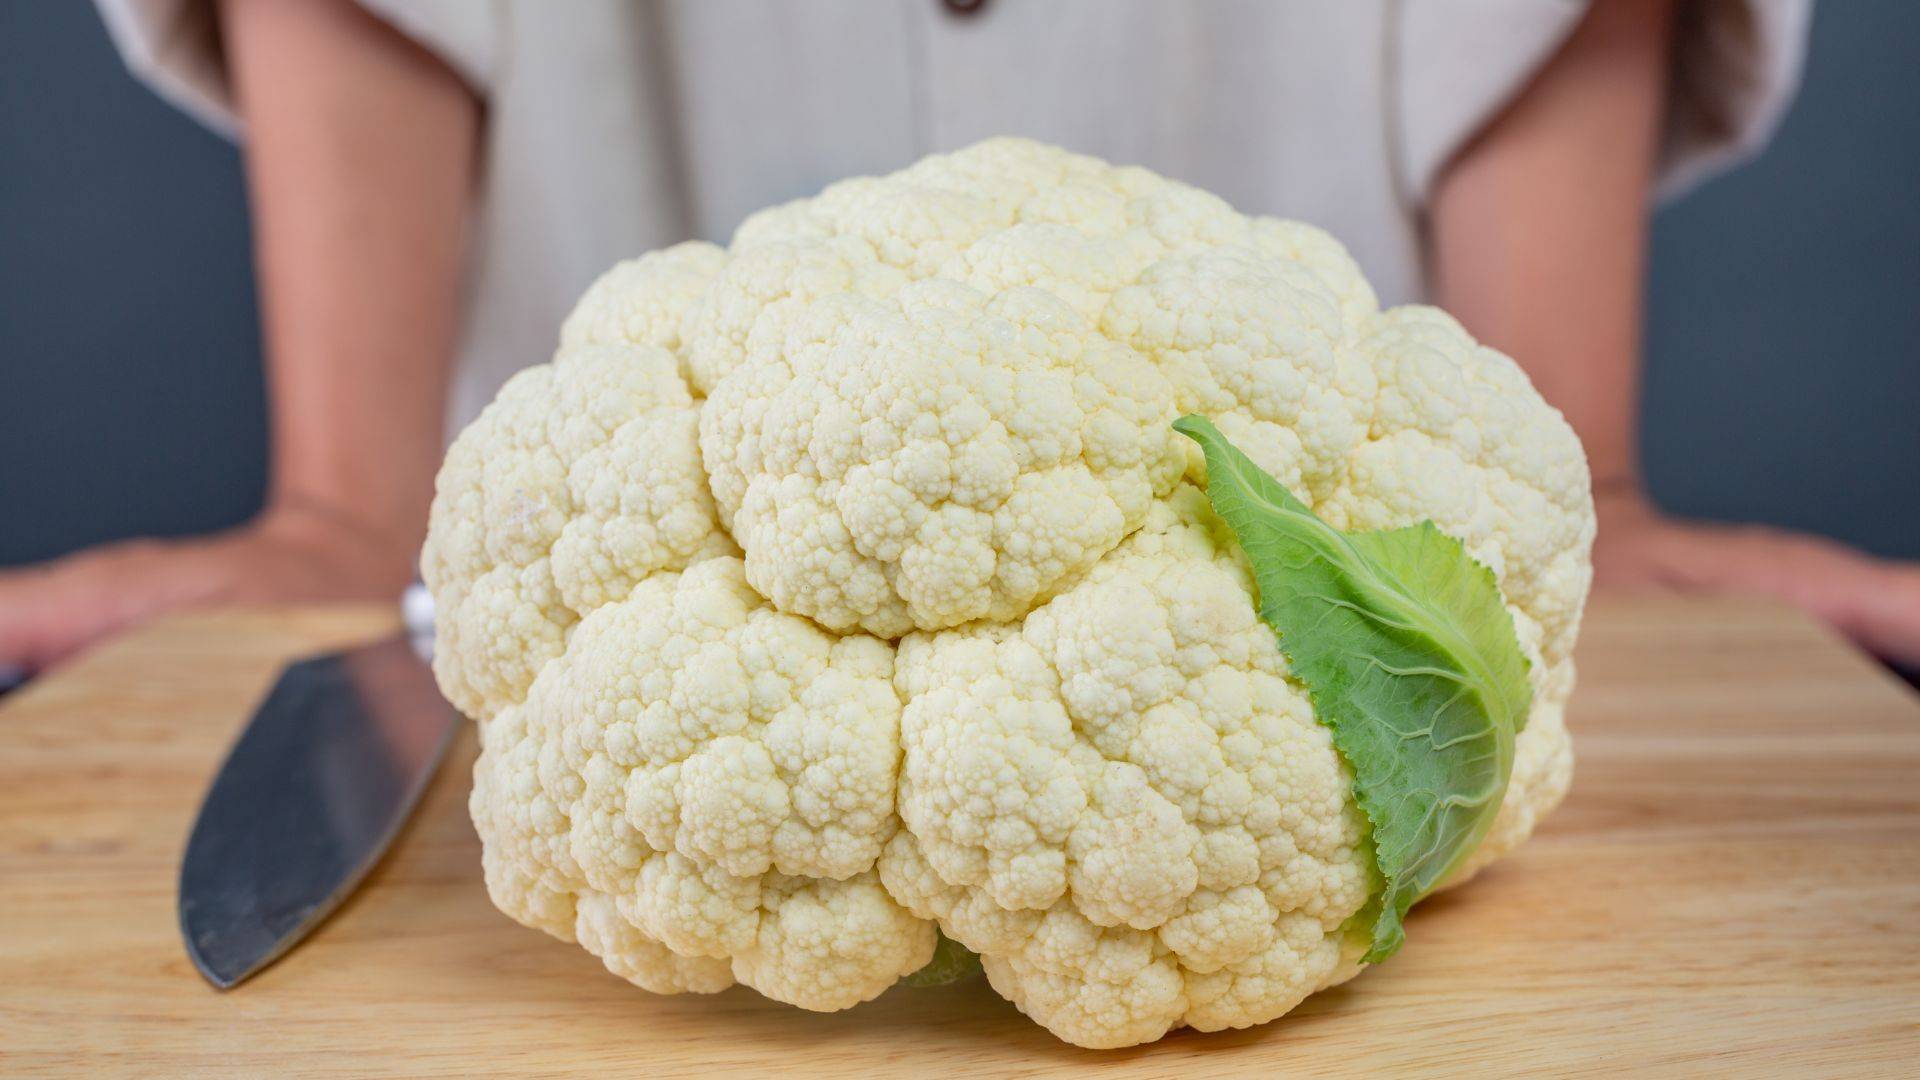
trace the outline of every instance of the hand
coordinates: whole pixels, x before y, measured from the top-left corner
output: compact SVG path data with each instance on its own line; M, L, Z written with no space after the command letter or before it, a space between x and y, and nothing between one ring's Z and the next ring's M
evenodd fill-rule
M441 451L447 385L459 335L466 228L472 213L484 107L469 85L445 63L357 4L335 0L226 0L216 6L231 88L248 133L245 143L271 403L273 509L248 526L209 538L112 544L37 567L0 572L0 667L46 668L118 630L186 606L363 598L395 601L411 576Z
M1831 540L1767 527L1697 523L1665 517L1635 491L1595 492L1599 527L1593 555L1597 586L1604 588L1660 588L1767 596L1796 606L1829 624L1875 655L1908 667L1920 666L1920 564L1875 558Z
M268 512L251 524L218 535L177 540L135 540L105 545L43 564L0 573L0 668L15 667L31 672L49 669L113 633L175 610L222 604L261 604L344 599L396 599L412 576L413 546L378 537L369 530L318 509L297 507Z

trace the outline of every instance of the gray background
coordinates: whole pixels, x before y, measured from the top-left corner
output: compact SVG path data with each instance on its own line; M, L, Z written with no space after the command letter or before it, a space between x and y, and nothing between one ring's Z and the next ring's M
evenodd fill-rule
M242 183L235 149L162 103L124 73L91 6L0 0L0 565L34 560L118 536L198 532L242 521L258 507L265 479L265 418ZM1851 0L1819 7L1804 92L1764 159L1663 210L1655 230L1643 444L1653 493L1669 508L1703 516L1776 522L1823 531L1883 553L1920 558L1920 79L1911 56L1920 35L1920 5L1897 0Z

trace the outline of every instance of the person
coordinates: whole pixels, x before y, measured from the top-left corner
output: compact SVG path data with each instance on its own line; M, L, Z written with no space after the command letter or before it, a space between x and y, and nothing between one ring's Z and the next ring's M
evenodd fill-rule
M1594 556L1598 584L1760 594L1801 606L1883 656L1920 663L1920 569L1791 532L1671 519L1647 499L1636 460L1636 393L1649 210L1656 199L1756 151L1784 109L1795 82L1809 14L1806 0L1681 5L1674 0L1509 0L1467 7L1372 0L1335 5L1179 5L1103 0L684 1L460 4L418 0L102 0L110 30L135 70L214 127L244 135L271 399L272 467L266 506L250 525L213 537L111 544L0 576L0 665L49 666L119 629L188 605L396 596L412 575L445 429L470 418L514 369L547 357L561 316L592 277L617 260L694 235L721 239L751 210L996 133L1026 134L1200 184L1246 210L1311 220L1346 241L1387 304L1427 297L1454 312L1474 335L1517 358L1583 438L1592 462L1599 527Z

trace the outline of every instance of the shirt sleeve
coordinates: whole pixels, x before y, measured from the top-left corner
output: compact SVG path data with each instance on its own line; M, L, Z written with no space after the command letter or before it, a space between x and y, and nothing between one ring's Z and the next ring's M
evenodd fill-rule
M130 71L164 98L219 133L236 139L241 133L219 35L214 0L96 0L110 35ZM493 83L500 63L505 19L502 0L357 0L360 6L441 59L483 96Z
M1396 112L1390 138L1396 151L1396 179L1406 200L1423 207L1442 168L1527 82L1573 31L1587 4L1565 0L1483 0L1467 6L1406 0L1394 6L1389 27L1389 98ZM1695 0L1678 5L1672 74L1657 185L1662 198L1671 197L1759 153L1786 112L1798 86L1811 14L1811 0Z

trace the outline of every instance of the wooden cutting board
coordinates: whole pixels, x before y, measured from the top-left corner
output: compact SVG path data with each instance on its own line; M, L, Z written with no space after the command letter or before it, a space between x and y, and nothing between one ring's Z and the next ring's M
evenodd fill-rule
M0 702L0 1074L308 1076L554 1074L653 1076L747 1074L1044 1075L1103 1065L1106 1075L1309 1073L1920 1075L1920 706L1909 690L1794 613L1749 604L1672 600L1596 601L1580 650L1582 682L1573 714L1579 769L1572 796L1531 844L1465 888L1425 903L1409 922L1409 947L1391 962L1259 1029L1204 1035L1185 1031L1136 1050L1088 1053L1057 1042L978 982L942 992L897 988L871 1004L826 1016L775 1005L740 987L714 997L657 998L613 978L584 952L513 924L489 905L464 804L474 741L465 735L413 825L368 885L303 947L241 989L222 995L204 984L183 955L174 920L174 884L182 842L210 772L283 659L384 631L389 615L366 608L208 614L147 628Z

